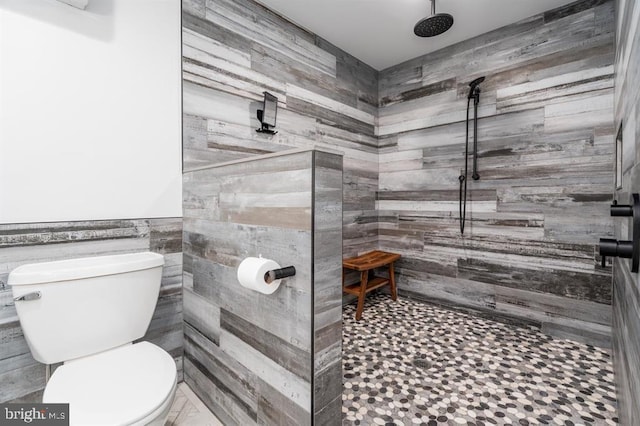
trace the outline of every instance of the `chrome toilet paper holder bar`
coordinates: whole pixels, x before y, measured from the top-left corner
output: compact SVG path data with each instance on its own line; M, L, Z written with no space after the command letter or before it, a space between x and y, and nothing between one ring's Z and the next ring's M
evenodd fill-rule
M272 270L265 273L264 280L265 278L265 282L269 284L276 280L285 278L295 276L296 270L294 266L290 266Z

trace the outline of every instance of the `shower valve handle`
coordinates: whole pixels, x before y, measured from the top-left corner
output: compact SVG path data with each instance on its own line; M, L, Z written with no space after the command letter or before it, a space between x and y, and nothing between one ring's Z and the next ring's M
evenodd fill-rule
M631 272L638 272L640 264L640 195L637 193L632 194L633 205L619 205L615 202L610 207L611 216L616 217L633 217L633 240L629 241L620 241L615 239L601 238L599 242L599 253L601 256L601 264L603 268L606 266L606 256L612 257L627 258L632 259Z
M610 206L610 212L612 217L632 217L633 215L633 206L629 205L618 205L614 202L615 203Z
M634 249L632 241L620 241L613 239L601 238L599 242L599 252L602 258L602 267L606 267L606 257L632 258Z

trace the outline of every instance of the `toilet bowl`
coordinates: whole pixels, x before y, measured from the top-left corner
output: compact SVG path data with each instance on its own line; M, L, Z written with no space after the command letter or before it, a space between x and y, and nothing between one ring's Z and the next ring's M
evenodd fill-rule
M153 253L137 253L125 255L106 256L24 265L15 269L9 276L17 311L26 340L35 359L46 364L65 362L54 371L44 390L43 403L69 403L70 425L164 425L175 396L177 384L176 366L172 357L164 350L149 342L132 343L144 335L151 320L158 296L164 260L161 255Z
M47 384L43 398L44 403L69 403L73 423L80 425L145 425L154 424L154 420L158 419L161 426L167 416L176 392L176 372L174 360L163 350L148 342L135 343L85 358L66 363L55 371Z

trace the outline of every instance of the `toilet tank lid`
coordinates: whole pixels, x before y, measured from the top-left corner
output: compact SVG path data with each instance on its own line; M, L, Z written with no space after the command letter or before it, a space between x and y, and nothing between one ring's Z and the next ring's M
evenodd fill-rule
M65 281L130 272L152 268L164 265L164 258L161 254L148 252L81 258L22 265L13 270L9 275L8 284L13 286L18 285L26 285Z

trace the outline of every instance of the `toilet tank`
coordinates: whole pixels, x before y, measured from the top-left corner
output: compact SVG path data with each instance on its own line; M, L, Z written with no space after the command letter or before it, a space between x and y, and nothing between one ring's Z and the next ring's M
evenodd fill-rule
M119 255L93 257L24 265L12 270L7 283L12 286L14 300L23 296L25 300L16 300L15 305L24 335L34 358L40 362L49 364L70 360L104 351L133 341L143 337L150 323L158 297L164 260L161 254L147 252Z

